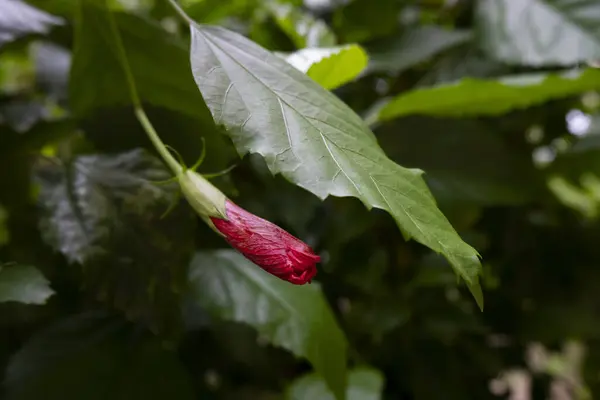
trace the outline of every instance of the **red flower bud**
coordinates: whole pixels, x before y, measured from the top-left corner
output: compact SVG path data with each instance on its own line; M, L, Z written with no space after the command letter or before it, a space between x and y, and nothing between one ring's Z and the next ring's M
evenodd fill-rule
M311 281L317 272L316 263L320 261L320 257L314 253L310 247L278 226L246 211L229 200L226 200L225 207L227 219L210 216L211 221L219 232L223 234L228 243L247 258L268 272L282 279L294 284L301 285Z

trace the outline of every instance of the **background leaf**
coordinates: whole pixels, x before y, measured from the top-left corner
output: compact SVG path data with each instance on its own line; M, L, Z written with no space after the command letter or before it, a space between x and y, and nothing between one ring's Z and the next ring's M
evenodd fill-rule
M486 121L459 119L433 119L414 116L399 119L378 129L378 136L381 144L387 151L390 157L402 165L421 168L427 171L425 178L437 200L442 204L479 205L489 206L496 205L523 205L534 201L545 193L541 175L531 164L531 154L503 140L502 133L494 132L491 128L491 123ZM416 128L420 135L414 134Z
M301 49L307 47L328 47L336 45L336 38L326 23L302 11L291 4L287 4L282 2L267 0L266 5L267 10L272 14L277 24L291 39L297 48Z
M265 158L272 173L280 173L289 180L322 198L332 195L340 197L352 196L360 199L368 208L375 207L388 211L396 220L405 237L411 237L445 256L459 275L465 279L481 308L484 301L477 283L480 265L476 251L462 240L439 210L421 176L422 171L403 168L389 160L364 122L347 106L337 98L281 59L257 45L238 35L221 28L192 25L191 63L196 81L217 123L225 125L240 154L259 153Z
M594 0L582 0L578 1L566 0L479 0L477 9L478 37L481 47L491 55L505 62L534 66L551 65L571 65L584 61L600 58L600 29L598 24L600 12L600 3Z
M417 27L413 29L408 29L400 35L385 38L370 44L367 49L369 56L369 71L379 71L397 73L417 65L444 51L470 41L472 36L470 31L462 30L450 30L434 25Z
M345 42L353 42L362 43L372 39L394 33L399 28L399 23L400 3L394 0L378 0L377 7L373 7L373 3L367 0L352 0L347 2L341 7L334 12L332 24L339 36L342 36Z
M108 399L123 400L133 398L162 399L169 395L181 400L194 399L188 377L173 351L163 349L157 339L146 335L141 335L121 320L109 317L99 313L88 313L66 319L41 331L30 340L12 357L6 377L7 399L16 400L43 399L54 400L72 398L96 400ZM64 385L69 381L68 390Z
M335 319L318 285L294 286L267 273L233 250L222 250L213 252L197 253L191 265L189 279L191 300L223 319L246 323L254 327L263 336L275 345L289 350L297 356L308 359L317 373L321 375L338 400L342 399L346 382L346 340Z
M0 265L0 302L14 301L27 304L42 304L46 303L47 299L53 295L54 291L50 288L49 281L35 268L31 266L17 265Z
M146 102L190 115L201 120L205 127L210 127L210 117L199 93L194 87L184 43L168 34L166 30L155 22L126 13L116 13L114 15L141 99ZM127 83L114 46L107 9L101 6L104 0L97 3L91 0L78 0L78 13L73 60L70 81L79 83L70 85L70 99L73 110L78 116L84 116L94 109L118 105L129 105L131 101ZM86 79L91 75L95 79Z
M35 8L20 0L5 0L0 3L0 46L4 43L15 39L26 34L34 33L41 34L48 33L52 26L61 25L65 22L61 18L48 14Z
M600 88L600 69L570 70L560 74L544 74L536 73L527 75L523 74L505 77L498 80L482 80L467 78L451 84L445 84L435 87L415 89L406 93L401 94L391 100L379 110L378 120L387 120L411 114L446 116L498 115L516 109L520 109L543 103L553 99L564 97Z
M192 234L195 224L194 216L187 206L178 207L165 217L161 217L176 198L173 186L158 186L150 181L167 179L169 175L158 160L140 149L115 156L82 155L64 168L51 164L41 166L37 174L41 189L39 200L44 211L41 228L47 242L66 256L69 261L83 266L84 286L98 298L126 312L129 318L144 321L153 331L178 330L179 293L186 279L186 266L193 250Z
M347 45L342 47L328 48L313 48L303 49L286 56L286 61L307 75L326 89L334 89L357 78L367 66L368 62L368 57L364 50L358 45Z
M380 400L384 382L383 377L380 372L371 368L361 367L350 371L348 377L348 385L346 393L347 400ZM310 374L297 379L290 387L286 395L286 400L334 400L333 396L326 386L322 379L317 374Z

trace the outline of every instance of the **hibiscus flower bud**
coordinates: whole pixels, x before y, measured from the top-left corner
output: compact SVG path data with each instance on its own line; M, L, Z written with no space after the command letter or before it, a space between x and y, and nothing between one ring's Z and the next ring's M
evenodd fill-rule
M203 177L192 170L187 170L180 173L178 177L184 195L192 206L208 225L224 237L231 246L254 263L273 275L294 284L300 285L311 282L317 272L316 263L320 261L320 257L314 253L308 245L273 223L252 214L233 203L221 192Z

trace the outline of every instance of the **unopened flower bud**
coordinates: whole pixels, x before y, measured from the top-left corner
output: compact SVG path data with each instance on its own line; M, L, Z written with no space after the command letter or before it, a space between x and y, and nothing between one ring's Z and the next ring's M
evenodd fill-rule
M199 174L190 169L179 174L179 181L184 195L190 204L209 226L222 235L229 244L247 258L268 272L282 279L294 284L300 285L311 282L317 272L316 265L321 259L309 246L280 227L245 210L235 204L214 186Z

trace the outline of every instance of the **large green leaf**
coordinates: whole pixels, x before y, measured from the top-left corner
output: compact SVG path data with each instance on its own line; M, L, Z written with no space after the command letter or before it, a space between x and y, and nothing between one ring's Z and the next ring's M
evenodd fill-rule
M54 295L54 291L50 288L48 280L35 267L20 265L0 265L0 302L14 301L29 304L44 304L50 296Z
M316 370L325 380L338 399L342 399L346 382L346 340L333 315L318 285L294 286L267 273L231 249L212 252L198 253L192 262L189 275L190 295L192 301L204 307L214 314L224 319L250 324L275 345L288 349L297 356L307 358Z
M506 62L527 65L570 65L580 62L600 58L600 3L596 0L479 0L477 14L478 32L477 37L480 41L481 47L491 55Z
M358 45L348 45L344 46L329 48L312 48L302 49L285 57L288 62L299 70L305 73L315 81L325 88L331 90L351 81L358 77L367 66L368 62L368 57L364 50Z
M384 382L382 374L378 371L370 368L360 367L349 372L348 379L348 385L346 391L346 396L347 400L380 400ZM334 396L327 388L322 378L315 374L308 374L294 381L286 393L286 400L333 400Z
M264 157L272 173L280 173L289 180L324 199L330 195L342 197L352 196L358 198L369 208L376 207L387 211L394 217L406 238L412 237L445 256L460 276L464 277L481 307L483 301L478 282L478 275L481 268L477 252L462 240L438 208L422 177L422 171L404 168L391 161L379 146L375 137L364 122L342 101L283 60L243 37L225 29L192 24L191 29L192 38L191 61L195 79L217 123L225 125L240 154L259 153Z
M459 117L481 115L500 115L512 110L525 108L555 99L593 90L600 89L600 69L573 70L557 74L535 73L509 76L496 80L485 80L466 78L453 83L430 87L420 88L403 93L392 99L379 110L378 120L387 120L410 114Z
M53 163L40 166L37 176L40 186L39 201L43 211L40 225L45 240L56 249L63 253L69 261L83 266L83 286L98 298L125 312L129 318L141 321L154 330L169 333L177 333L179 318L179 294L185 283L188 263L193 251L194 214L182 204L162 219L164 213L175 199L175 189L171 186L158 186L149 180L165 180L169 175L159 160L140 150L111 156L99 155L80 156L62 168Z
M43 399L50 400L77 399L96 400L157 399L174 398L180 400L190 400L194 398L189 379L175 352L163 349L158 340L116 319L97 313L88 313L69 318L41 331L31 338L12 358L8 366L5 384L8 400L26 400Z
M210 116L198 91L194 86L189 67L185 45L167 32L157 23L127 13L113 13L123 43L136 85L142 101L174 110L199 118L206 127L203 131L211 128ZM70 95L71 107L78 116L86 115L96 108L131 104L129 89L116 50L107 8L102 6L106 1L78 0L79 4L76 21L74 53L70 79Z
M383 39L372 44L367 47L369 58L369 71L381 71L397 73L426 61L432 57L446 50L465 43L471 39L471 32L464 30L449 30L433 25L429 26L423 26L408 30L400 35Z

